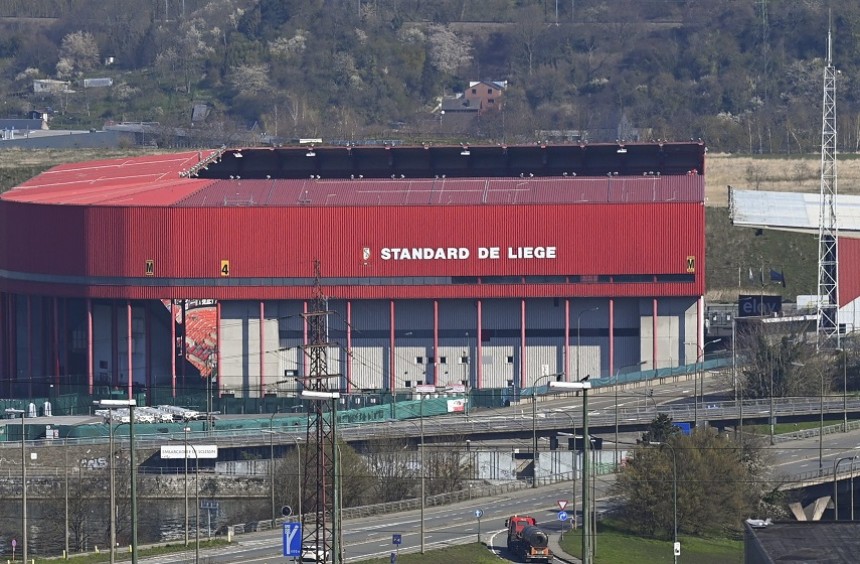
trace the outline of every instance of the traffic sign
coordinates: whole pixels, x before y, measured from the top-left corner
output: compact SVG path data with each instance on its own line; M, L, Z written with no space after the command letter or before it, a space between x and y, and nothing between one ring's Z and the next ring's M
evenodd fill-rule
M282 516L286 517L290 517L291 516L293 512L292 508L288 505L284 505L283 507L282 505L281 512Z
M475 509L475 515L477 519L479 519L483 516L483 512L481 509L477 509L476 511Z
M200 510L219 510L219 502L215 500L200 500Z
M392 537L392 544L395 545L401 545L402 543L402 538L401 534L393 534Z
M563 511L558 512L558 520L563 522L568 520L569 516L567 512Z
M283 523L283 556L290 557L288 556L301 557L302 537L302 526L300 522Z
M558 506L560 511L564 511L566 507L568 504L568 500L564 499L561 499L557 501Z
M673 545L673 552L674 556L680 556L681 554L681 546L680 542L674 542Z

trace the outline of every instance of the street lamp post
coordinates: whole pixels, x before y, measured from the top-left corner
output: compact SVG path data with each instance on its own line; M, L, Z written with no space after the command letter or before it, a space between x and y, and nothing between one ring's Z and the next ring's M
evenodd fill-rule
M538 463L538 445L536 429L536 418L537 414L536 409L536 398L538 383L546 379L555 377L556 379L564 375L561 373L557 373L555 374L547 374L534 381L532 388L532 429L533 449L532 453L533 465L533 473L532 488L537 488Z
M857 456L842 457L836 460L834 465L833 476L834 506L834 520L838 522L839 518L838 491L838 485L837 476L839 464L847 459L851 461L850 471L851 470L849 478L853 486L853 463ZM852 511L853 513L853 490L852 492L851 499ZM853 522L853 515L852 520Z
M420 478L420 553L424 555L425 551L425 483L426 469L425 465L424 425L423 407L424 397L422 392L419 402L419 421L420 443L420 453L419 453L421 473Z
M842 353L843 366L843 432L848 432L847 399L847 360L848 350L844 348L836 350Z
M619 417L618 413L619 409L618 402L618 395L619 379L621 368L616 370L614 385L614 412L615 434L614 443L615 455L614 457L616 468L620 465L619 448ZM647 361L642 361L637 364L629 366L628 368L632 368L637 367L641 368Z
M694 380L694 429L698 428L698 415L699 393L704 397L704 363L705 349L708 345L715 344L723 340L719 338L712 341L707 342L701 347L697 345L698 354L696 368L696 374Z
M200 509L199 492L199 457L195 445L187 443L187 431L189 430L186 426L185 430L186 434L184 440L184 456L187 468L188 450L191 447L195 461L195 522L195 563L199 563L199 555L200 543L199 534L200 524L199 513ZM186 536L187 534L187 524L186 526ZM186 509L187 507L187 498L186 500Z
M271 517L271 524L274 528L276 519L275 494L275 470L274 447L274 435L273 422L274 418L277 414L277 411L270 416L269 432L270 431L270 460L269 464L270 476Z
M184 442L185 446L184 455L184 523L184 544L187 548L189 541L189 521L188 498L188 459L187 455L188 445L188 437L189 427L185 426L183 429L184 433Z
M589 532L590 528L589 508L589 469L588 452L590 448L588 425L588 396L587 391L592 387L590 382L557 382L549 382L550 389L558 391L582 391L583 399L583 467L582 490L583 521L582 532L582 564L593 564L591 552Z
M676 452L674 446L667 442L663 443L657 442L651 442L648 444L655 446L666 446L670 448L672 453L673 467L673 560L674 564L677 564L678 560L678 553L680 552L680 548L678 540L677 523L677 467Z
M9 408L5 410L5 413L11 415L20 415L21 419L21 456L22 496L22 562L28 562L28 544L27 521L27 492L26 469L25 420L26 410L22 410Z
M138 558L137 527L137 476L135 446L134 431L134 409L136 405L136 400L120 400L109 399L107 400L99 400L92 402L97 406L110 409L125 407L129 409L130 477L131 515L131 548L132 564L137 564ZM111 512L112 514L116 511L112 506Z

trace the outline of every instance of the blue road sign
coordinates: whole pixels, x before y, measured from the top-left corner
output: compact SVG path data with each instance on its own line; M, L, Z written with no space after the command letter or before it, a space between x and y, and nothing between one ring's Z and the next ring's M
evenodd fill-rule
M558 520L563 522L568 520L569 516L567 512L565 511L560 511L558 514Z
M395 545L401 545L402 543L402 538L401 534L393 534L392 537L392 544Z
M302 536L302 530L301 523L297 522L283 523L283 556L290 557L290 556L297 557L301 556Z

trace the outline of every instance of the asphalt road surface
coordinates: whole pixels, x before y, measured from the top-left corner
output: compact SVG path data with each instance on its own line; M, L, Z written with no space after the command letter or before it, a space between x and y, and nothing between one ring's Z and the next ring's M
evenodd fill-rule
M554 534L558 534L563 526L569 529L570 523L563 525L558 519L558 499L570 500L572 484L569 482L518 491L494 498L483 498L442 507L425 507L425 550L478 541L478 521L474 512L479 509L483 512L480 524L480 534L484 542L504 547L504 535L493 536L504 530L505 519L514 514L528 514L534 516L542 527ZM418 510L344 522L345 560L349 562L375 557L387 559L393 550L392 535L396 533L402 536L401 553L418 551L420 544L420 520ZM292 562L292 558L283 557L281 536L278 530L237 536L234 544L228 547L201 551L201 560L210 563L257 563L261 564ZM185 561L194 562L194 546L184 554L140 559L141 564L167 564ZM605 496L613 478L604 476L597 480L598 511L605 509Z

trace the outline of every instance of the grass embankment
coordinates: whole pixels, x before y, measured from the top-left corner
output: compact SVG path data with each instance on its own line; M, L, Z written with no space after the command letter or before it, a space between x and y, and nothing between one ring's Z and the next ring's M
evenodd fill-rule
M397 559L397 564L436 564L442 562L450 564L498 564L502 561L485 546L477 543L466 545L458 546L429 551L424 554L416 553L400 554ZM390 558L364 561L370 564L390 564Z
M778 435L813 429L817 430L820 425L820 421L806 421L808 422L788 423L777 423L774 427L774 434ZM762 435L769 435L770 431L770 426L766 425L744 425L744 432ZM841 425L843 421L824 420L824 427L837 425ZM849 419L849 424L854 421Z
M621 528L617 522L611 520L601 521L598 531L598 538L595 564L614 564L624 562L636 562L636 564L664 564L673 562L673 545L671 540L657 540L638 537ZM709 539L680 536L681 548L680 561L701 564L743 564L743 540ZM571 555L579 557L581 553L581 537L577 531L566 534L561 542L562 548Z
M169 544L155 547L142 548L138 550L139 558L173 554L193 554L196 546L192 543L187 546L180 544L173 545ZM90 553L78 555L72 554L67 560L61 557L45 558L39 557L36 561L55 561L70 562L74 564L97 564L111 561L109 551L102 551L98 553ZM200 550L215 548L230 544L223 539L200 540ZM131 561L131 556L127 547L117 548L116 557L116 562Z

